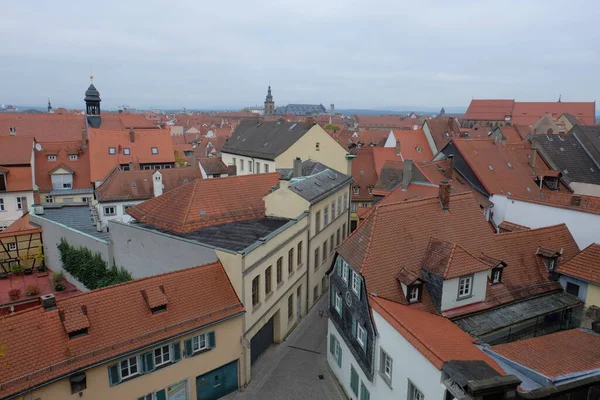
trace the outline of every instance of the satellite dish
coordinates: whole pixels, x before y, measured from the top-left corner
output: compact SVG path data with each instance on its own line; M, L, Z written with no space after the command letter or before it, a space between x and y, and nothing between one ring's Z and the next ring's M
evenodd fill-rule
M42 151L43 149L40 143L36 143L35 145L35 149L38 151Z

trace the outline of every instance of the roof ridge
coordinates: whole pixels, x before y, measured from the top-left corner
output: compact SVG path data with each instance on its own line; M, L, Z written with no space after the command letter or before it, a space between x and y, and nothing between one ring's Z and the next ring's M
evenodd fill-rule
M404 205L414 205L415 203L422 202L431 201L440 197L436 195L437 196L433 196L422 198L417 198L409 199L402 201L395 202L378 205L375 206L375 208L381 208L393 206ZM466 191L467 192L456 193L450 194L450 198L458 198L472 196L472 192Z
M360 271L362 274L363 266L367 264L366 261L369 256L370 252L370 249L372 241L373 233L375 230L376 223L378 218L378 209L374 209L376 210L372 213L375 215L372 223L371 232L372 233L367 236L367 242L365 251L365 255L363 259L363 262L360 268ZM366 283L366 279L363 275L363 277L364 278Z
M559 223L561 224L557 224L543 227L533 228L531 228L526 230L518 231L506 232L498 233L495 235L496 237L503 236L525 233L535 232L543 230L557 229L558 228L564 226L566 227L566 223Z

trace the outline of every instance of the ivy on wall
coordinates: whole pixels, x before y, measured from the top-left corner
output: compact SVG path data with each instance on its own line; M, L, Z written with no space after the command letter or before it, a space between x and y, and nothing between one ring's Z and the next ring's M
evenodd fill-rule
M90 290L104 287L132 280L130 273L122 267L113 266L109 268L99 252L94 253L86 247L75 248L68 243L65 238L61 238L61 243L57 246L59 250L63 268L77 279Z

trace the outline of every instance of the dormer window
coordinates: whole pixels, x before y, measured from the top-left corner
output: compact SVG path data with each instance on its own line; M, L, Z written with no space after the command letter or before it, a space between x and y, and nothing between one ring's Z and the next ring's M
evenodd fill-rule
M502 282L502 268L493 268L491 274L491 284L497 284Z
M130 148L123 148L123 154L126 155L130 155Z
M112 155L116 155L116 148L114 147L109 147L109 154Z
M359 186L354 186L353 189L353 194L358 195L360 191L360 190Z
M152 147L151 150L152 154L156 155L157 153L158 155L158 148L156 147Z
M407 296L409 303L413 303L420 302L422 299L422 293L423 285L421 284L414 284L408 286L407 289L408 296Z
M78 155L76 154L70 154L69 156L69 160L72 161L74 161L78 159Z
M68 335L69 339L74 339L80 337L87 336L88 332L88 328L84 328L75 331L69 332Z
M48 155L47 159L49 160L47 161L56 161L57 157L56 159L56 155Z
M558 251L551 249L539 247L536 251L536 255L540 256L543 262L547 268L549 272L553 272L557 266L557 262L558 258L562 255L563 250Z
M372 195L373 191L373 186L369 186L368 189L368 194L371 195Z
M161 305L155 307L152 307L151 310L152 314L157 314L163 312L167 310L167 305L165 304Z
M459 280L458 299L464 299L470 297L472 294L472 288L473 276L467 276L465 277L461 277Z

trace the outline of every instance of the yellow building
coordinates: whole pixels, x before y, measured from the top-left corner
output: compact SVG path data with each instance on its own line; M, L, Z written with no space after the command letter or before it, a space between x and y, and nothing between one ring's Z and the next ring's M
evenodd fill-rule
M6 229L0 232L0 273L9 273L15 270L34 269L38 267L44 267L44 260L41 235L41 228L29 224L29 213L25 215L13 223Z
M137 399L152 400L214 398L236 390L245 377L239 363L245 352L240 340L244 310L220 262L213 263L130 282L56 300L52 295L41 299L41 306L5 317L0 325L1 350L0 398L59 400L82 397L86 399Z

